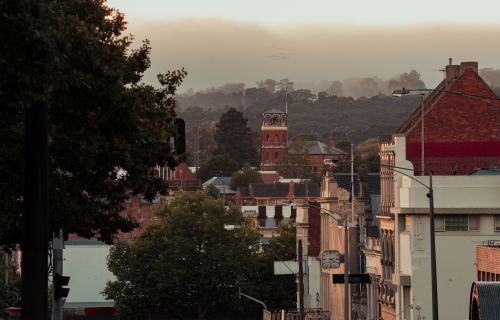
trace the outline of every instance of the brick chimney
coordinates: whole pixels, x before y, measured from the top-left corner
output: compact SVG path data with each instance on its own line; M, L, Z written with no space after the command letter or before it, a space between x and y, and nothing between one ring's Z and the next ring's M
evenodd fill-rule
M295 198L294 191L294 183L295 182L291 181L289 183L289 191L287 195L287 200L291 201Z
M327 143L328 146L334 148L336 147L336 141L333 137L329 137L331 138L328 138Z
M478 74L478 62L473 61L471 62L461 62L460 67L460 74L464 74L463 73L465 70L470 68L474 70L476 74L477 72Z
M445 79L449 81L450 81L456 78L460 75L461 71L461 66L459 65L454 65L450 64L445 67Z

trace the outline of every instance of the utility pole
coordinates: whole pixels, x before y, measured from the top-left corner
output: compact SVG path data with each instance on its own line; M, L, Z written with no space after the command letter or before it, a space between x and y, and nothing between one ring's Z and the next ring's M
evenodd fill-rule
M21 287L22 299L21 303L22 309L21 320L46 320L48 311L48 209L48 133L47 128L48 108L46 102L38 101L27 107L25 121L25 159L26 163L24 200L25 208L23 217L22 260L21 266L22 270Z
M53 247L53 283L57 282L54 279L57 278L57 275L62 276L63 274L63 233L61 228L58 234L53 236L52 247ZM53 299L52 314L52 320L63 320L63 302L61 297L57 297L56 298L54 294L52 298Z
M304 277L303 270L303 262L302 257L303 255L302 240L298 240L298 265L299 271L298 275L299 295L299 306L300 320L305 320L304 301L304 286L303 277Z

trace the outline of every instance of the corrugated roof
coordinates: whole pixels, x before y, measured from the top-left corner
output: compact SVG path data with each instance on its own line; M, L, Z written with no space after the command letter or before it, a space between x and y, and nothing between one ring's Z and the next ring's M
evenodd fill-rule
M268 110L263 112L264 113L285 113L285 112L277 108L272 108Z
M308 150L304 153L311 154L347 154L344 151L334 147L329 146L323 142L319 141L309 141L308 140L306 148ZM293 149L289 149L289 153L293 154L295 153Z
M479 314L479 318L472 316L471 319L486 320L496 320L500 319L500 282L488 282L474 281L472 285L470 299L470 310L472 311L474 303L477 303L477 309Z
M223 185L228 186L230 185L231 177L213 177L211 178L202 184L203 187L207 187L208 185L221 186Z

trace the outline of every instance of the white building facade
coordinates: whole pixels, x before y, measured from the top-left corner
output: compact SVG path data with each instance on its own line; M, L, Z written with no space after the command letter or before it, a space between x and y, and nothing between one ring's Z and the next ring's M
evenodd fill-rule
M500 240L500 228L495 227L495 216L500 215L500 175L484 175L444 176L433 176L432 184L434 193L437 278L439 318L445 320L469 319L468 304L471 284L476 278L475 253L477 244L487 240ZM412 169L407 171L403 170L408 176L395 172L393 181L394 185L394 203L390 210L394 217L394 269L392 275L392 284L395 288L395 313L398 319L415 320L432 319L431 269L430 250L430 229L428 189L422 185L430 186L430 176L413 176L413 165L405 159L405 136L395 136L392 143L381 145L381 152L393 152L395 166Z

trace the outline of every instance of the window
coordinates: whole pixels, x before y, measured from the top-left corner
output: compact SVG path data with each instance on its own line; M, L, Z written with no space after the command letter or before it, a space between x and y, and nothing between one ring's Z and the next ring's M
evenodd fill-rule
M274 139L276 143L278 140L278 134L275 134Z
M495 215L494 218L494 222L495 232L500 232L500 215Z
M476 215L472 216L472 215L468 217L469 223L468 228L469 226L469 231L479 231L479 216Z
M435 227L435 231L445 231L444 218L444 216L435 216L434 221Z
M468 231L468 216L466 215L449 215L445 216L445 231Z
M435 217L434 223L435 225L435 231L479 231L480 224L479 223L479 215L439 215Z
M269 142L269 134L267 134L266 137L266 142Z

